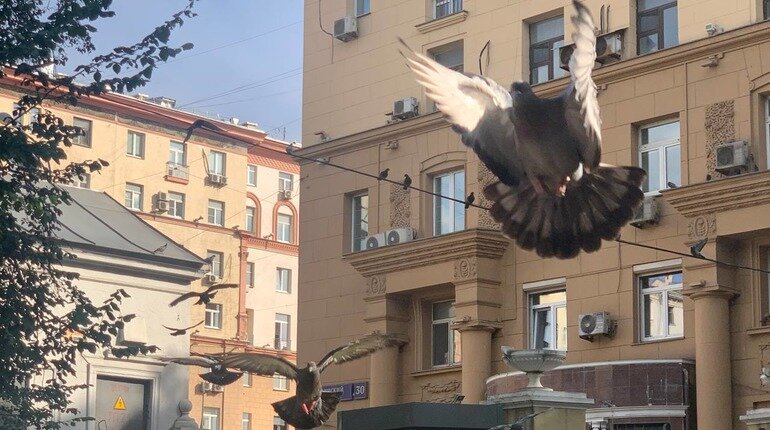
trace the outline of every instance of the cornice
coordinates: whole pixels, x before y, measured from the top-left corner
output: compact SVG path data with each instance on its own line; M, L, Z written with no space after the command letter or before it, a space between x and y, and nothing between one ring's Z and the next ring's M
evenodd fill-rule
M454 262L462 258L486 258L496 260L500 259L510 244L509 240L498 231L477 228L440 236L419 239L398 245L393 245L344 255L342 259L347 261L364 276L370 276L383 274L447 262Z
M236 348L243 348L245 352L256 352L268 355L276 356L285 358L293 362L296 362L296 351L284 350L279 350L271 348L263 348L252 345L245 341L234 339L219 338L195 334L190 336L190 342L191 350L196 350L195 346L213 346L222 347L227 349Z
M468 11L464 10L441 18L435 19L416 25L415 27L419 32L423 34L461 22L465 21L468 16Z
M298 255L298 245L269 240L243 233L243 241L246 246L250 248L261 248L266 250L273 251L289 255L296 256Z
M770 203L770 171L760 171L681 187L662 191L663 198L675 208L681 215L690 218L703 214L722 212L747 207L751 207Z

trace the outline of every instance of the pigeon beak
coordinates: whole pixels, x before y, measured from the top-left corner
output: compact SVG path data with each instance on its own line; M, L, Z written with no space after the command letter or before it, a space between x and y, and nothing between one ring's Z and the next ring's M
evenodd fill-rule
M301 406L302 409L305 414L309 414L309 410L307 405L306 403L302 403Z

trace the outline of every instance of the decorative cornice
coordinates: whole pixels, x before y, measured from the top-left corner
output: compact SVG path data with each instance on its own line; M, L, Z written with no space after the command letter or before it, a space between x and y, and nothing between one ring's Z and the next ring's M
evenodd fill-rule
M441 18L435 19L416 25L415 27L419 32L423 34L461 22L465 21L468 16L468 11L463 10L461 11Z
M251 248L259 248L294 256L298 256L298 245L270 240L245 234L243 234L244 244Z
M468 229L460 232L439 236L420 239L397 245L393 245L344 255L343 259L347 261L365 277L389 273L446 262L454 262L462 258L478 257L499 260L511 243L499 231L482 229Z
M693 300L697 300L706 297L721 297L727 300L729 300L740 295L740 291L733 288L717 284L708 284L704 281L703 281L690 284L681 291L683 295Z
M661 193L666 201L672 205L682 215L689 218L707 214L720 212L770 203L770 171L761 171L677 188L662 191Z
M296 351L284 350L279 350L271 348L263 348L252 345L245 341L236 339L228 339L205 336L195 334L190 336L190 342L191 350L196 350L195 346L214 346L229 350L233 348L242 348L246 352L256 352L268 355L276 356L285 358L292 362L296 362Z

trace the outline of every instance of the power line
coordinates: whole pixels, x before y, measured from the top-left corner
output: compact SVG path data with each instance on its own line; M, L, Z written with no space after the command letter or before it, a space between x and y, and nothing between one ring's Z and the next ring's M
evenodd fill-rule
M264 78L245 84L239 86L226 91L192 101L178 106L180 108L198 103L215 99L238 93L256 88L285 79L297 76L302 75L302 68L295 68Z
M195 109L220 106L240 103L264 99L271 97L302 91L302 88L296 89L269 94L231 101L212 104L194 106Z

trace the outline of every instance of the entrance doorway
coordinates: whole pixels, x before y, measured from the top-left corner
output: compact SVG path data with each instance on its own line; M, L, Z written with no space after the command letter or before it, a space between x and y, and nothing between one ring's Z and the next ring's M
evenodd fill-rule
M152 381L131 379L108 376L97 376L96 393L96 429L123 430L150 430L150 413Z

